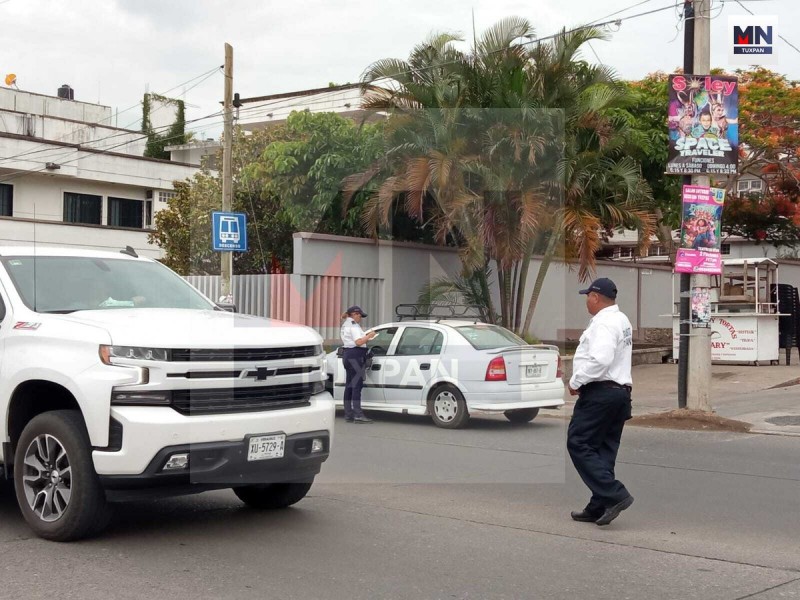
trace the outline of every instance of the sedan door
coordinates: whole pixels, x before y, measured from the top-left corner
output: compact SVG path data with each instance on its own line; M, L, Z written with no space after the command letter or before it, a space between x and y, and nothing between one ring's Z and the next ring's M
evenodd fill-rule
M415 325L403 327L392 356L387 357L387 363L384 369L383 382L386 404L419 406L425 404L424 391L439 369L440 356L444 339L442 332L435 328Z
M362 393L362 402L377 403L385 403L384 376L388 355L393 348L398 328L394 327L375 328L376 335L366 346L372 351L373 358L371 367L367 368L364 386Z

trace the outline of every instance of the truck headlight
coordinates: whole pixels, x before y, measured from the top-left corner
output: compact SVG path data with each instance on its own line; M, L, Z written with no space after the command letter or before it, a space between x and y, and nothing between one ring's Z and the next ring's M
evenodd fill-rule
M165 362L169 360L169 353L168 349L158 348L138 347L101 345L99 348L99 355L102 362L107 365L114 365L114 359L143 360L146 361L163 361Z

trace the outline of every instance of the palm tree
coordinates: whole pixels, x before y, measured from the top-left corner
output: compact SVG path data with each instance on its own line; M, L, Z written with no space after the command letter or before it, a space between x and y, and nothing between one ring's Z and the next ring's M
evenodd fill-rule
M509 18L488 29L468 55L455 49L456 36L441 34L414 48L408 61L382 60L368 68L362 80L365 85L384 79L392 80L391 89L368 93L363 106L390 112L385 162L346 180L346 189L353 192L375 176L381 179L380 191L368 202L363 223L373 231L387 222L393 206L402 201L406 213L436 229L440 242L448 236L459 241L466 280L474 276L488 293L489 263L495 262L502 324L520 333L528 331L546 273L553 259L576 257L581 280L591 274L602 229L626 226L638 227L645 245L653 221L646 207L650 195L636 164L622 152L627 133L622 122L614 119L612 110L623 101L625 91L607 68L590 66L578 59L579 48L589 41L604 37L592 27L559 34L553 41L528 47L516 41L534 33L525 19ZM544 255L530 298L526 289L529 267L535 252L544 249ZM427 291L449 290L444 284Z

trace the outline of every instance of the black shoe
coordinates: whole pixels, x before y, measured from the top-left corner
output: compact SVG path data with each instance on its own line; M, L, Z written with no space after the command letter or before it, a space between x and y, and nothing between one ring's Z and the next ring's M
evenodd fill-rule
M596 524L600 526L607 525L617 518L621 512L631 506L634 500L633 496L630 496L613 506L606 509L602 516L596 520Z
M354 418L352 417L345 417L344 421L350 423L354 422Z
M585 522L596 522L599 517L598 513L593 513L588 511L585 509L581 511L571 511L571 518L576 521Z
M373 420L368 418L365 416L358 416L360 417L355 417L353 422L355 423L359 423L364 424L371 423L375 422Z

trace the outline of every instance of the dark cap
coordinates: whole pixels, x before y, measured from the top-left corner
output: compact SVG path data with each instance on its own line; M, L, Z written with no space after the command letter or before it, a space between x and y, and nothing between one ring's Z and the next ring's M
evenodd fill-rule
M617 288L613 281L607 278L599 278L592 282L592 284L586 289L582 290L578 293L585 295L594 292L601 294L601 295L610 299L616 299L617 295Z
M363 317L367 317L368 316L359 306L355 305L353 305L346 310L347 314L358 313L360 313Z

